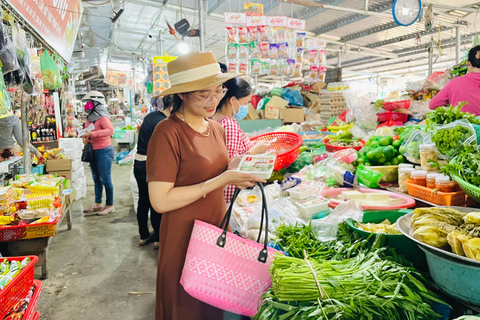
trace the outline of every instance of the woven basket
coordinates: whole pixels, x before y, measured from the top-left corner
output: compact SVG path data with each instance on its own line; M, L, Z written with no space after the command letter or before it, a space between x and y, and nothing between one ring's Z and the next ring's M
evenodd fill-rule
M382 174L383 176L380 181L381 182L390 182L388 183L398 182L398 165L394 165L390 166L371 166L367 168L373 169L372 170Z

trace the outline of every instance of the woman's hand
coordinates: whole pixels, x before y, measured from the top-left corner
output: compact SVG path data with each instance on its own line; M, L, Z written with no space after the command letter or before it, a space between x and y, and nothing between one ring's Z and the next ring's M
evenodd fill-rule
M270 142L263 141L259 141L254 145L252 149L250 149L248 153L252 155L261 154L266 153L271 144Z
M242 189L253 187L257 182L266 183L266 180L257 177L251 174L238 171L230 170L226 170L221 176L226 185L235 185L237 188Z
M36 155L37 159L39 159L43 158L42 154L38 151L36 151Z
M84 135L83 134L83 138L90 138L91 136L91 131L86 131Z

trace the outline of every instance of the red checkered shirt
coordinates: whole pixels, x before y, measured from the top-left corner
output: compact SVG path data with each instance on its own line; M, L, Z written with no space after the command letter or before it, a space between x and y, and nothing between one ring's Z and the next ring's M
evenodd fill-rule
M244 154L250 150L253 146L253 144L234 119L225 116L217 120L221 124L225 131L226 139L226 144L230 159L232 159L236 157ZM225 200L228 205L230 203L236 188L234 185L229 185L225 190Z

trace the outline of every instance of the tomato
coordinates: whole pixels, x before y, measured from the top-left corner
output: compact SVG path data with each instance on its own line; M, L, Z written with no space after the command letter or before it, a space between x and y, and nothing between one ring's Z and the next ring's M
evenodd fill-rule
M392 138L394 142L395 141L400 139L398 135L397 136L393 136Z

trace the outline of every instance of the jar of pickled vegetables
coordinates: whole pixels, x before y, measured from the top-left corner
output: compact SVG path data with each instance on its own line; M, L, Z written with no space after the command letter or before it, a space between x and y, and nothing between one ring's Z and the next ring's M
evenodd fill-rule
M411 179L414 184L421 186L426 187L427 171L423 170L416 170L411 172Z
M435 189L436 187L436 177L440 174L437 172L433 172L435 173L429 173L427 174L426 187L431 189Z
M432 161L437 162L437 154L435 146L435 144L424 144L419 147L420 151L420 155L421 169L424 170L430 171L435 170L435 169L429 161Z
M399 169L408 168L412 168L413 170L414 166L413 164L409 164L401 163L403 164L399 164L398 167Z
M440 192L446 192L448 193L455 192L457 184L455 181L451 181L449 177L442 174L441 174L436 177L436 189Z
M408 189L406 184L404 183L407 181L411 180L411 172L412 172L416 169L410 168L401 168L400 170L399 168L398 179L398 183L400 192L407 193Z

